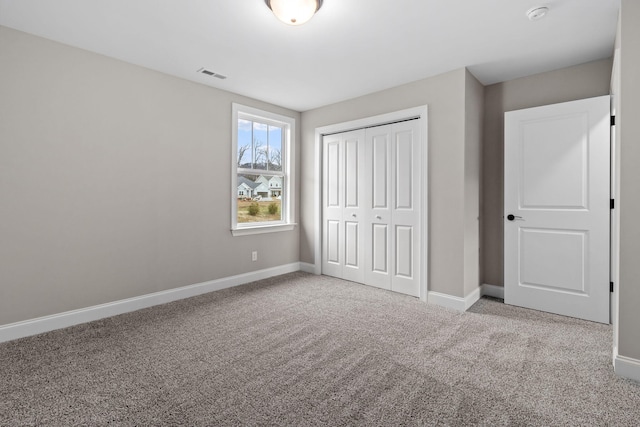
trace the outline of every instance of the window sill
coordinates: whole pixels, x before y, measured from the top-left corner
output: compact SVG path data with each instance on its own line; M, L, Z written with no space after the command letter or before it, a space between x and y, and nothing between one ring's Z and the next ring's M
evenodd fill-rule
M290 231L294 229L297 224L295 223L291 223L287 224L265 225L239 228L231 229L232 236L241 236L259 234L278 232Z

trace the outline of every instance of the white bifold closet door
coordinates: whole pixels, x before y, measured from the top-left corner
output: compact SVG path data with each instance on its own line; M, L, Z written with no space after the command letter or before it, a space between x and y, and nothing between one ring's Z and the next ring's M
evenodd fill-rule
M325 274L419 297L420 289L420 166L421 152L419 119L326 136L323 139L323 244L322 267Z
M364 199L361 183L365 181L364 172L365 133L363 129L324 137L323 190L323 274L363 283L364 279L362 232L362 220L365 215Z

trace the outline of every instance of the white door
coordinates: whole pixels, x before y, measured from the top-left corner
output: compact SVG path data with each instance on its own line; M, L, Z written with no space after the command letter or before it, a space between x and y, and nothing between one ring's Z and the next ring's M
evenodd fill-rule
M505 113L505 229L505 303L609 324L609 227L610 201L609 95L589 99L515 111Z
M420 169L421 153L419 120L414 120L323 137L323 242L322 269L325 274L420 297Z
M366 205L370 213L367 219L368 231L365 236L365 245L369 250L364 261L366 284L390 290L391 286L392 252L392 233L391 229L392 203L392 142L391 125L368 128L365 135L366 145L365 175L368 180L366 191Z
M369 218L370 232L365 233L364 247L369 248L364 264L365 270L365 283L386 289L414 296L419 296L420 258L420 169L421 149L419 120L413 120L366 129L366 138L365 175L368 186L365 198L370 214Z
M364 278L362 246L363 233L362 229L363 203L362 179L364 174L363 165L364 155L364 130L358 130L324 137L324 157L323 161L324 175L323 198L324 202L323 217L323 273L329 275L363 283Z

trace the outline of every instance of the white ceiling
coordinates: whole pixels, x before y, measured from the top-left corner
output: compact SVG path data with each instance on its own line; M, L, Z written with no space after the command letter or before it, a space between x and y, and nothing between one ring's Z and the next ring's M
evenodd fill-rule
M485 85L612 56L620 0L325 0L321 9L309 23L294 28L277 20L261 0L0 0L0 24L182 78L245 95L299 111L303 111L438 74L465 66ZM531 23L524 13L534 6L546 6L551 9L544 19ZM197 73L201 66L229 77L223 80Z

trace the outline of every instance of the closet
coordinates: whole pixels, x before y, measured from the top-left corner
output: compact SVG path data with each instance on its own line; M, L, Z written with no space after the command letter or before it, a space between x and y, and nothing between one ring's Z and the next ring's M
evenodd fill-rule
M322 253L322 270L324 274L418 297L420 293L420 260L421 154L420 120L416 119L323 136Z

